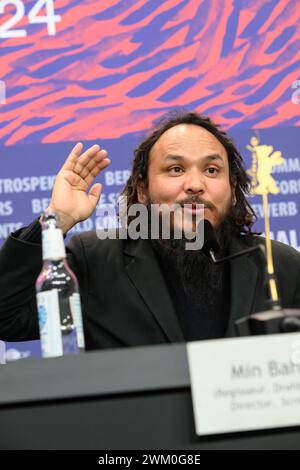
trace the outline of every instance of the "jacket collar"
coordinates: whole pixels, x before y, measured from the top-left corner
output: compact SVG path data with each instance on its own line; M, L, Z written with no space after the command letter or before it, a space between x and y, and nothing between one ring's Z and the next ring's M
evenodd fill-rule
M140 239L136 241L128 240L124 253L130 257L126 266L127 274L153 315L156 321L163 331L167 339L172 342L184 342L183 332L181 328L175 311L172 302L168 289L165 282L164 277L151 244L148 240Z
M126 265L127 275L135 286L157 322L165 334L167 339L172 342L183 342L184 338L165 280L154 251L149 241L140 239L135 241L130 240L126 243L124 252L128 257ZM236 320L251 313L253 306L255 292L258 279L258 269L253 257L258 255L248 255L235 259L230 262L230 313L228 327L226 333L227 337L236 335L234 325ZM229 250L230 254L235 253L244 249L248 246L241 235L241 237L233 239Z
M228 327L226 332L226 336L236 336L235 325L235 321L240 318L249 315L253 310L254 301L258 278L258 268L255 262L255 258L258 254L248 254L230 261L230 311ZM245 243L244 236L240 236L232 239L229 253L232 254L242 251L249 247L249 244Z

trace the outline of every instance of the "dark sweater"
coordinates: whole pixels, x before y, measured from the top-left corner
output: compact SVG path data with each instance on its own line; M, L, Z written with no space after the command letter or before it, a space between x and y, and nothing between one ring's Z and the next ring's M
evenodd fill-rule
M224 266L222 272L222 289L216 290L215 297L215 303L212 307L204 303L200 306L196 306L190 297L186 295L181 281L179 276L171 262L164 258L159 257L159 260L173 304L179 320L186 341L203 340L224 337L228 325L230 300L230 293L229 271L228 266Z

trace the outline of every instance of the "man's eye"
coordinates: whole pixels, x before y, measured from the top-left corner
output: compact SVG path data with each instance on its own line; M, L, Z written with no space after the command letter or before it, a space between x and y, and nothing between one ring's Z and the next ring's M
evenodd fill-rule
M210 167L206 170L210 175L214 175L217 174L219 170L215 167Z
M175 167L173 167L169 168L169 172L174 173L181 173L183 171L181 167L177 166Z

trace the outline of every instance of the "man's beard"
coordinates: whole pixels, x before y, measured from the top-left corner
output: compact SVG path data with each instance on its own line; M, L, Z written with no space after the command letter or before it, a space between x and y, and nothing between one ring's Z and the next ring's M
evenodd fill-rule
M215 265L211 259L201 250L186 250L186 244L187 240L183 235L183 239L165 239L151 240L153 247L163 263L167 263L171 269L175 270L177 276L190 303L196 307L200 307L205 304L208 308L213 308L217 298L217 293L223 289L224 279L224 266L220 265ZM220 245L219 257L223 257L227 254L230 241L234 232L234 230L228 219L224 218L216 232L217 238Z

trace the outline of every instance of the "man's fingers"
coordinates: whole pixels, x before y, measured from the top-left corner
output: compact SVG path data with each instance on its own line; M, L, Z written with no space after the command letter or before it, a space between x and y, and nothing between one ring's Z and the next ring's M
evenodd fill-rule
M76 162L83 148L83 144L80 142L78 142L73 148L67 158L62 168L62 169L67 170L73 169Z
M93 207L94 210L100 198L102 189L102 184L98 183L97 183L93 185L89 191L88 196L89 199Z
M103 149L97 152L94 156L90 156L88 160L85 160L85 164L84 166L80 160L80 158L77 162L76 167L74 171L77 171L83 179L99 164L107 158L107 151Z
M87 149L86 151L81 154L83 148L83 144L79 141L72 149L63 166L63 170L70 170L74 171L79 174L80 174L87 164L89 169L93 164L94 159L99 160L103 159L107 156L107 152L105 150L101 150L99 145L95 144Z
M78 163L83 167L87 165L90 161L93 158L101 151L100 147L98 144L94 144L94 145L90 147L81 154L77 159L77 163Z
M80 157L79 156L83 148L83 144L81 142L77 142L79 143L76 143L71 152L71 154L75 154L76 157Z
M104 159L103 159L90 171L89 172L84 179L86 183L87 183L89 187L90 185L98 174L104 169L111 163L111 160L107 158L106 158Z
M100 149L100 145L96 144L88 148L85 152L81 154L83 148L83 144L79 141L73 148L70 153L61 170L67 170L80 177L81 181L87 185L87 187L91 185L98 174L111 163L107 156L107 151L103 149Z

